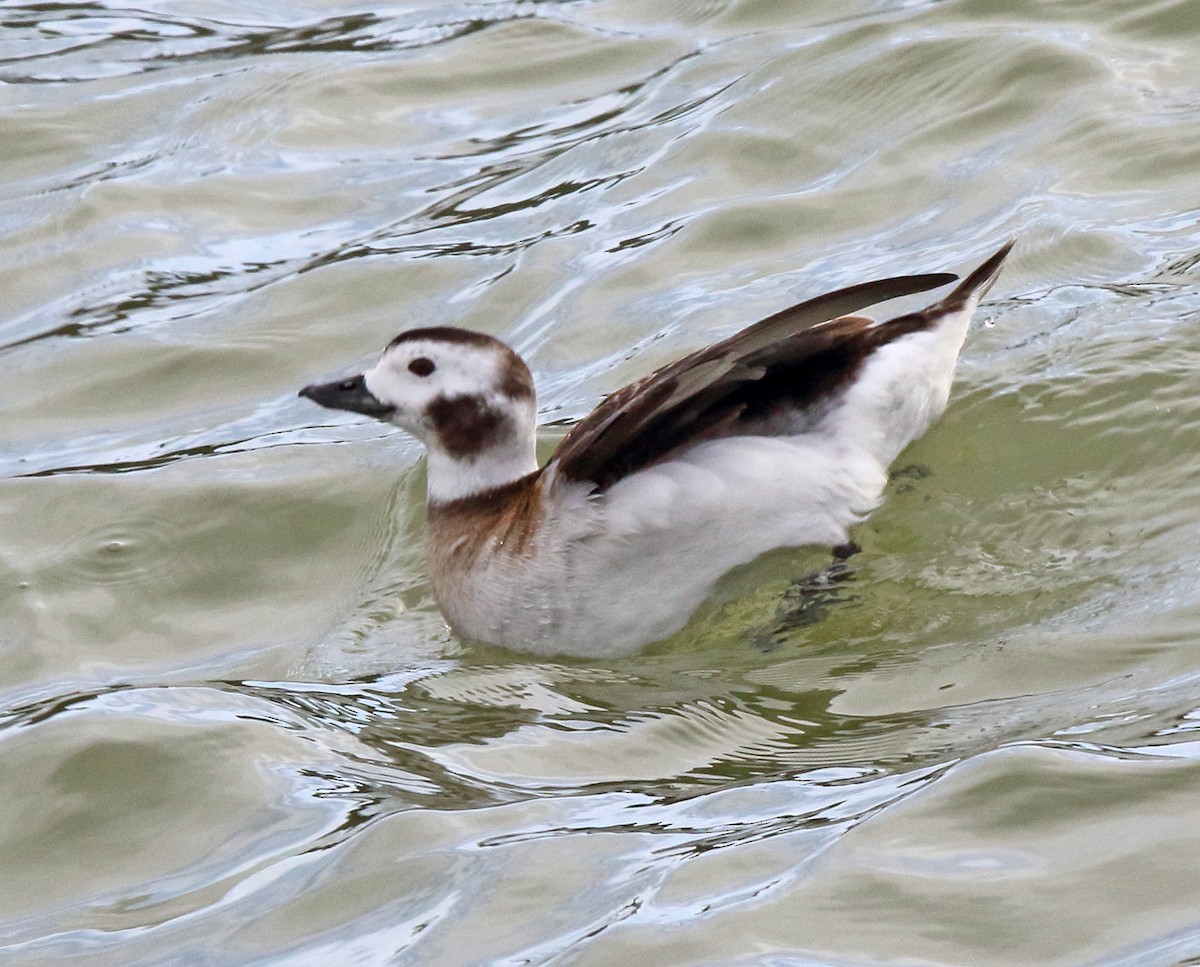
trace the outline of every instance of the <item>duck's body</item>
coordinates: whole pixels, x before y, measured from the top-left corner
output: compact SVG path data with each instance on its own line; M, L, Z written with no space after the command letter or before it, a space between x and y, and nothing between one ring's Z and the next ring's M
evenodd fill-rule
M469 637L527 651L600 657L633 652L680 629L724 573L776 547L843 543L849 527L873 507L887 480L880 462L814 434L797 437L742 437L705 442L673 459L623 479L603 494L592 494L586 484L536 473L489 495L429 506L428 550L433 591L451 627Z
M421 438L429 452L428 548L434 596L453 629L470 638L527 651L595 656L629 653L679 630L724 573L776 547L843 544L851 526L877 505L893 458L934 421L946 405L957 357L979 299L995 279L1008 245L940 302L922 311L880 323L844 312L953 281L947 274L890 279L832 293L771 317L724 342L691 355L614 394L570 433L543 469L534 458L534 394L528 370L512 350L492 338L456 329L411 330L394 339L378 365L362 376L301 391L323 405L351 409L391 420Z

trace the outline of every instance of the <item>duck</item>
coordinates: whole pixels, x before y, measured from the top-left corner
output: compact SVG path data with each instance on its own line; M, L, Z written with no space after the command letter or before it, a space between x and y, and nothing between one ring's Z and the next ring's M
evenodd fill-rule
M1014 244L1010 240L943 297L923 309L878 321L860 310L955 283L959 276L946 272L898 276L851 285L785 308L713 345L691 353L610 394L567 434L543 466L537 460L537 398L531 370L514 348L484 332L443 325L409 328L392 339L373 366L356 375L304 387L298 394L324 407L383 420L416 437L426 451L427 560L432 593L452 632L469 640L534 654L602 658L631 655L681 630L727 572L779 547L847 547L850 530L880 503L894 459L944 412L970 321Z

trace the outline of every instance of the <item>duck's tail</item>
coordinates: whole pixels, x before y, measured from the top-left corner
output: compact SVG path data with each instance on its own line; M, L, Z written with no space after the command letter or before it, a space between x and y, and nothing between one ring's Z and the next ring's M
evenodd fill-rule
M846 438L860 440L886 467L910 441L920 436L943 411L948 400L957 359L973 315L983 295L995 281L1013 243L1008 242L941 300L918 312L891 319L870 330L877 342L858 375L857 383L846 391L841 406L826 418L829 424L844 422Z
M947 312L959 311L968 308L972 311L996 280L1006 258L1015 244L1015 238L1004 245L977 268L939 303L934 308Z

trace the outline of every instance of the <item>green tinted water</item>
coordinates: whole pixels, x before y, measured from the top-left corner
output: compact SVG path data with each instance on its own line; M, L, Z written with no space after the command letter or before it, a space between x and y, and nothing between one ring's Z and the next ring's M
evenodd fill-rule
M0 5L0 877L0 959L5 964L143 964L1168 965L1200 958L1200 500L1200 11L1190 2L522 2L358 8L296 1L290 4ZM420 451L400 434L296 400L298 386L362 366L403 326L464 323L507 338L527 356L538 380L547 447L612 388L798 298L872 276L969 267L1014 234L1021 244L970 335L947 416L901 458L885 504L854 536L865 550L805 623L780 609L821 555L780 553L738 572L680 637L620 662L547 662L459 643L443 628L425 581Z

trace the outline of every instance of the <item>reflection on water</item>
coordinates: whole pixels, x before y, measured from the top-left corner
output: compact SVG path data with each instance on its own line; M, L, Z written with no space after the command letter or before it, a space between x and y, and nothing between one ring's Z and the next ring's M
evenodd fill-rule
M0 695L0 940L4 964L506 964L1186 963L1200 956L1196 924L1198 508L1200 259L1196 18L1185 0L1077 4L662 2L493 2L352 9L300 1L270 9L212 2L192 7L51 3L0 7L0 292ZM509 339L529 358L539 385L544 450L614 387L800 297L869 276L963 268L1015 235L1020 247L969 339L947 416L899 461L884 506L854 534L863 551L832 574L825 553L780 552L737 572L681 635L622 662L546 662L458 642L445 629L427 591L419 450L399 434L303 406L296 387L366 361L405 325L462 323Z

